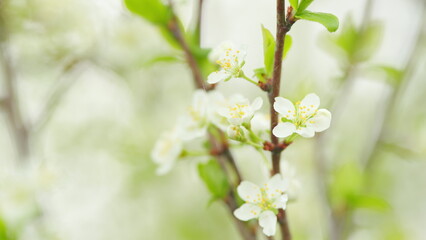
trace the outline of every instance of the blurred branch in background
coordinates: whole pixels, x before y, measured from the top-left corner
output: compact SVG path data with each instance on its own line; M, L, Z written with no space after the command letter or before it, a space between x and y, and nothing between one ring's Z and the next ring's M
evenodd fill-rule
M39 116L39 118L35 123L31 123L28 114L24 113L21 107L21 103L19 91L19 86L18 67L14 61L15 59L10 50L10 43L11 39L9 29L8 17L5 13L9 7L10 1L0 1L0 33L1 41L0 45L1 55L1 62L3 70L3 76L5 88L1 101L1 107L7 119L8 127L15 144L17 157L21 163L26 163L31 156L31 143L45 126L54 113L60 102L63 97L72 86L76 78L71 78L65 79L69 74L75 71L84 60L83 58L71 60L63 66L58 80L51 89L51 95L47 100L42 111Z
M424 56L424 50L426 38L426 2L422 1L421 14L419 18L419 27L417 31L417 36L410 54L404 68L401 70L385 68L383 70L388 72L387 76L391 85L393 88L391 94L386 99L382 121L379 125L377 132L377 137L373 138L374 142L365 146L368 151L364 151L365 155L361 162L364 163L366 171L370 171L378 158L376 154L384 147L381 145L389 143L388 142L387 136L391 135L390 133L396 131L390 125L390 121L397 105L398 99L401 99L406 92L407 87L412 79L414 71L419 67L418 64L421 57Z
M7 27L7 20L4 12L7 6L7 1L0 1L0 45L2 70L5 88L4 93L5 96L1 96L1 106L3 111L6 116L10 132L15 144L18 158L21 162L25 161L30 153L30 139L28 126L24 121L21 110L20 105L17 88L17 78L13 63L13 58L11 55L8 44L9 39L8 35L9 35Z
M418 36L405 67L401 70L388 66L380 67L392 89L390 96L386 95L382 100L384 105L379 104L376 114L383 112L381 117L375 116L373 125L378 126L367 135L364 144L364 150L360 158L350 171L355 172L361 171L355 174L347 172L344 176L351 185L360 183L358 192L360 200L346 198L346 201L377 201L370 204L388 204L378 198L369 195L370 200L363 199L373 184L375 171L373 167L376 163L380 151L387 142L386 138L390 131L395 132L395 127L389 126L398 98L404 94L404 90L412 76L411 74L417 65L425 39L425 3L422 3L422 10L418 32ZM336 39L336 44L346 52L346 66L341 81L338 86L338 94L332 99L333 105L333 121L338 122L346 105L359 73L359 65L368 61L379 43L377 37L371 36L379 31L375 23L371 21L371 15L373 11L374 0L367 0L365 6L360 27L358 29L348 25ZM327 184L331 170L344 172L344 168L337 170L335 166L329 166L330 161L325 151L330 141L329 141L330 132L318 135L316 143L316 150L315 161L317 168L317 176L322 194L323 204L329 217L330 239L335 240L348 239L349 235L355 230L354 225L350 220L357 206L347 202L339 207L333 200L334 190L339 183L333 182ZM358 170L357 165L365 166Z
M70 89L76 82L77 77L72 73L76 73L80 74L84 69L80 69L83 67L84 59L74 59L64 66L58 79L52 88L45 104L42 111L39 116L39 118L36 122L33 127L33 131L36 135L41 132L51 118L63 98Z

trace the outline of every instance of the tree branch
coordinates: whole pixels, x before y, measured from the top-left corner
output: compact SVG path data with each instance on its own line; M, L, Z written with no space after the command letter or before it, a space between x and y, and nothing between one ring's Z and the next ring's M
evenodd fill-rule
M272 163L273 168L271 174L274 175L280 172L280 163L281 153L283 149L277 148L279 144L279 139L273 135L272 131L278 124L278 114L275 110L273 106L275 98L279 96L281 79L282 67L283 52L285 41L285 37L290 29L294 22L291 13L292 9L290 6L287 16L287 20L285 14L285 0L277 0L277 10L276 41L276 45L274 57L274 65L272 78L271 83L271 90L268 97L269 98L271 119L270 123L271 131L271 142L275 149L271 151ZM282 238L286 240L291 240L291 235L288 224L286 211L281 208L278 215L277 215L282 234Z
M205 83L200 69L197 63L196 59L184 37L179 25L178 17L173 13L173 4L171 0L168 1L173 15L172 19L168 26L169 30L180 45L185 55L186 61L191 71L195 87L207 91L214 89L215 85L209 85ZM218 129L217 130L220 136L218 140L213 134L209 133L209 141L212 147L212 152L217 153L215 155L221 167L227 176L229 181L232 179L228 170L226 162L230 164L237 177L237 184L240 184L242 178L231 152L230 151L223 132ZM222 199L228 208L239 231L244 240L256 240L256 229L252 229L245 223L235 218L232 213L238 208L235 192L235 187L231 185L231 189L226 198ZM201 15L203 3L203 0L199 1L198 11L197 28L201 28ZM200 41L200 36L199 34L198 45ZM199 30L198 34L200 33L200 29Z
M75 82L74 79L68 80L60 80L77 68L82 62L80 59L74 59L64 66L61 75L58 80L52 88L50 95L47 100L39 117L32 128L32 131L37 134L43 129L51 118L55 111L56 111L57 107L67 92Z

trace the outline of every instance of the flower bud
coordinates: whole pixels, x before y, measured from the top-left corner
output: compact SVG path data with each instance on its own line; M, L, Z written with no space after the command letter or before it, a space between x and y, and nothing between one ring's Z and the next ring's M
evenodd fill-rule
M242 126L234 125L230 125L227 130L227 134L230 139L243 142L246 141L246 132L243 130L245 130Z

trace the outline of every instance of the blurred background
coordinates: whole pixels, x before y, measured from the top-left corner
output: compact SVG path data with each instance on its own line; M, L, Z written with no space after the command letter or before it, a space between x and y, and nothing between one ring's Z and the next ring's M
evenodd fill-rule
M240 239L226 208L219 202L208 205L210 197L196 170L196 161L182 161L167 176L157 176L149 153L162 132L172 128L177 117L191 101L193 86L190 72L184 62L172 58L182 54L168 44L155 26L128 11L120 0L0 0L0 106L0 240L7 240L105 240L120 239L127 240ZM404 240L426 240L426 93L426 21L425 2L418 0L317 0L310 6L311 10L334 13L340 20L340 29L331 35L321 25L303 21L297 22L291 31L293 45L284 63L281 95L295 101L313 91L322 98L322 106L333 111L333 122L329 130L313 139L299 140L283 154L283 159L295 168L300 187L297 200L288 205L289 221L295 239ZM201 34L201 46L211 49L226 39L246 45L248 49L245 73L263 65L261 24L275 33L275 1L235 0L205 0ZM233 151L245 179L260 183L265 177L257 172L262 160L253 157L253 150L244 148ZM266 94L243 81L236 80L219 85L218 90L226 95L241 93L252 99ZM175 0L175 8L184 25L190 28L198 0Z

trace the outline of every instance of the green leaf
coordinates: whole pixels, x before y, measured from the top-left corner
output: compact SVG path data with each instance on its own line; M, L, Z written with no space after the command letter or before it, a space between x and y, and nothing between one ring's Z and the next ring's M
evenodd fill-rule
M379 46L381 42L383 34L383 27L384 29L382 22L375 21L377 22L372 22L367 26L363 32L359 32L359 38L358 40L359 44L357 47L357 51L355 56L357 61L366 61L370 59L375 53L379 48Z
M291 36L290 35L286 35L285 38L285 42L283 52L283 59L285 58L292 45L293 41Z
M161 26L159 28L160 32L164 39L168 42L170 46L176 49L181 49L181 47L180 45L174 37L170 30L165 27Z
M314 1L312 0L301 0L301 1L298 7L297 12L302 12L306 10L309 5Z
M330 197L333 206L344 206L351 205L351 202L359 196L363 188L364 181L362 172L360 168L357 163L353 162L349 162L344 165L336 169L333 174L332 179L332 183L330 186Z
M165 5L159 0L124 0L126 7L132 12L142 17L148 21L154 24L163 25L167 25L168 21L170 20L172 16L170 8Z
M391 66L381 65L377 66L375 66L374 65L373 70L378 70L383 72L386 74L387 78L386 77L387 82L393 86L397 86L402 82L404 75L404 71Z
M263 74L265 74L267 78L272 76L274 61L274 57L276 44L275 39L271 32L263 26L262 27L263 42L264 58L264 65L265 65ZM286 35L284 44L283 53L283 59L285 58L292 45L292 38L290 35ZM255 72L255 75L258 76L258 73Z
M199 175L212 195L213 199L219 199L223 198L228 194L230 187L227 179L225 174L222 169L218 163L215 159L211 159L206 163L199 163L198 168Z
M350 63L353 56L354 56L357 49L356 46L358 39L358 31L355 26L353 20L350 18L345 21L345 24L342 29L340 33L340 34L333 36L332 39L336 46L343 50L346 56Z
M147 67L152 65L158 63L162 62L167 63L181 62L183 61L182 57L181 57L174 55L162 55L153 58L145 63L144 66Z
M390 209L391 207L389 203L384 199L379 197L366 195L360 195L356 197L352 203L352 207L357 208L361 208L379 211L386 211Z
M337 17L332 14L326 13L317 12L313 12L307 11L306 10L300 13L298 12L295 17L299 19L303 19L305 20L317 22L321 24L325 27L326 27L329 32L334 32L338 29L339 25L339 21Z
M272 74L274 61L274 57L275 45L276 45L275 40L271 32L263 26L262 27L263 42L264 58L265 72L267 76L271 76Z
M297 11L299 4L299 0L289 0L290 4L293 8L294 9Z

